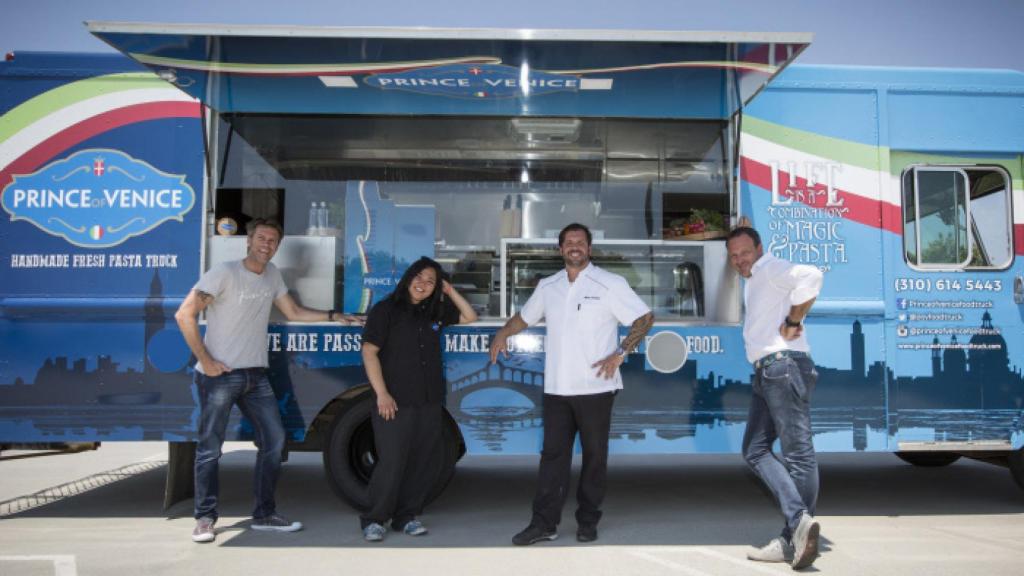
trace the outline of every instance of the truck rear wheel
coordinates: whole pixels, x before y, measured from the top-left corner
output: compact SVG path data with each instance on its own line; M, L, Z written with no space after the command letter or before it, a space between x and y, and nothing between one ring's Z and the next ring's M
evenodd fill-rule
M377 408L372 394L363 394L351 406L334 420L328 434L328 441L323 453L323 461L329 484L336 495L358 511L364 511L369 508L368 483L377 460L371 417L372 411ZM462 436L453 418L445 411L442 431L443 439L443 459L441 472L427 499L428 504L440 495L454 476L456 462L465 452Z
M926 467L940 467L949 465L955 462L961 458L960 454L949 452L896 452L896 456L906 462L915 466Z
M1024 448L1021 448L1010 453L1007 460L1009 468L1014 479L1020 488L1024 489Z

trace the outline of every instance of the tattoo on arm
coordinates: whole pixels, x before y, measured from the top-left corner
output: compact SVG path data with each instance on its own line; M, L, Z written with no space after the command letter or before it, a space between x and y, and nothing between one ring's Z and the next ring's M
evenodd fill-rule
M197 296L203 304L204 306L208 306L214 299L214 296L206 292L200 290L196 290Z
M627 353L635 349L643 338L648 333L654 322L654 316L652 311L635 320L632 325L629 332L620 345Z

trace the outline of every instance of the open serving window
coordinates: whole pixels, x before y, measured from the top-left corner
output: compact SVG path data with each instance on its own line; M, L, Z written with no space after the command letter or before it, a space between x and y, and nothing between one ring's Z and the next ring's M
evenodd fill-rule
M594 231L594 262L626 277L662 320L736 322L739 318L738 281L726 268L723 234L736 212L736 154L741 108L810 42L809 34L291 28L88 23L92 32L211 108L208 124L210 171L206 210L210 220L207 265L244 254L243 225L249 218L272 217L282 221L286 234L275 260L300 303L360 313L391 291L407 264L423 254L438 259L483 318L514 314L529 295L531 279L560 269L554 238L564 225L578 221Z

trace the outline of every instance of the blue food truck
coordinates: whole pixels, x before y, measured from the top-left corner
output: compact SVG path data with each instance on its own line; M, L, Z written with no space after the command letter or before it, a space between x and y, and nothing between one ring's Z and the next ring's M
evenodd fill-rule
M538 279L562 268L554 236L568 222L582 222L594 230L594 262L625 277L657 315L644 346L628 358L613 418L610 449L618 453L737 453L752 388L741 335L742 283L726 264L725 231L747 217L773 254L825 270L825 286L807 321L820 379L813 403L814 441L819 452L893 452L913 465L942 466L964 456L1004 464L1024 487L1024 380L1020 353L1024 346L1024 170L1024 73L1014 71L790 66L811 41L810 34L755 33L235 27L89 22L88 30L122 55L12 53L0 70L0 329L0 444L151 439L169 443L168 502L188 492L198 407L191 381L193 361L172 315L204 269L245 255L244 223L256 217L277 218L286 232L275 260L298 303L359 313L390 292L408 263L425 254L441 262L483 320L443 333L447 393L446 472L434 490L441 493L462 454L520 454L540 451L544 350L543 327L514 336L512 357L489 363L489 345L497 329L525 303ZM333 491L358 508L375 458L369 416L373 403L361 363L360 328L273 318L268 343L271 376L293 451L321 451ZM231 439L251 438L246 420L231 424Z

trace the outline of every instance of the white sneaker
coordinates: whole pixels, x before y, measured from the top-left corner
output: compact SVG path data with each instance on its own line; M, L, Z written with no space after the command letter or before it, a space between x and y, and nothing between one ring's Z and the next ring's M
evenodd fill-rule
M801 517L800 521L793 535L793 539L794 553L791 565L794 570L797 570L811 566L818 555L818 541L820 530L820 524L808 512L804 512Z
M194 542L201 543L207 543L215 540L215 531L214 527L216 520L209 517L201 517L197 521L191 537Z
M793 547L780 537L776 537L769 542L765 546L758 548L753 548L747 552L747 559L754 561L778 563L790 562L793 556Z

